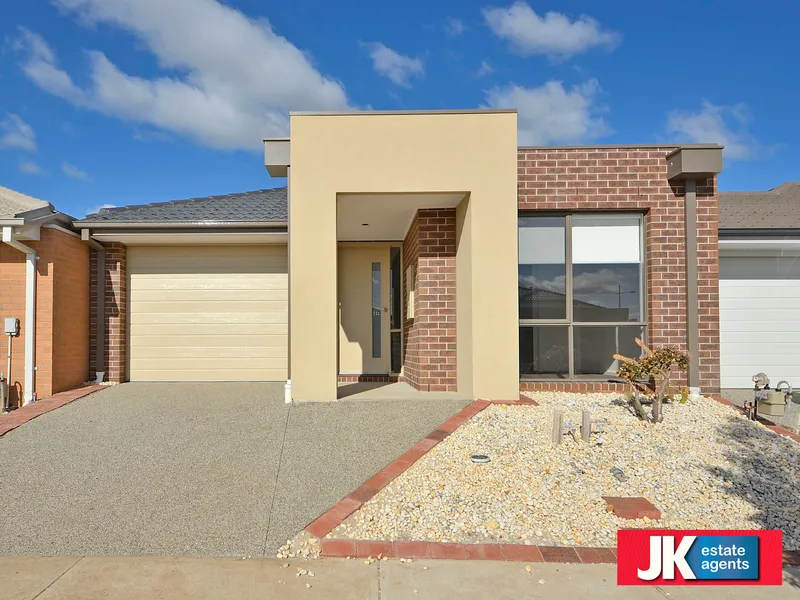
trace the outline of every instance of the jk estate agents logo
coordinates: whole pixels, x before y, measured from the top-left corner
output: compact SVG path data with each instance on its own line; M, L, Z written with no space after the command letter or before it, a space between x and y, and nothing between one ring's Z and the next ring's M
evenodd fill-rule
M619 530L618 535L618 585L782 585L782 532L778 530L759 531L755 530L719 531L689 530Z

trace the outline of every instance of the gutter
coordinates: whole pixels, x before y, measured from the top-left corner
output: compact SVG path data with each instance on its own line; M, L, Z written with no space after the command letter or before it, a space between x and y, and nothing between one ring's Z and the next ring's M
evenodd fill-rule
M800 228L727 228L725 229L719 228L719 239L723 238L727 239L734 238L800 238Z
M106 260L106 250L104 246L92 238L88 229L81 232L81 239L89 244L97 253L96 276L97 283L96 292L96 300L97 304L96 313L96 334L95 357L95 383L102 383L105 377L106 354L105 349L105 339L106 335L105 320L105 282Z
M81 229L87 229L91 228L100 229L122 229L127 228L136 229L140 228L165 229L204 228L211 227L236 229L241 228L285 228L289 226L287 221L261 221L243 222L241 221L233 222L196 221L192 222L152 222L98 221L78 221L73 223L74 227Z
M37 277L36 262L38 258L35 250L15 239L12 227L6 225L2 230L2 241L11 247L25 254L26 258L26 281L25 322L24 330L25 336L24 354L25 358L24 375L24 405L30 404L34 398L35 373L36 303L36 281Z

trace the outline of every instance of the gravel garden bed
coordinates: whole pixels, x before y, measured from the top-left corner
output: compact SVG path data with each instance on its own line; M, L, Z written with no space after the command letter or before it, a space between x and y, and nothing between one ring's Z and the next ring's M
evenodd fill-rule
M800 446L712 400L699 398L665 404L663 424L645 424L636 418L618 394L529 393L541 406L490 406L463 425L403 473L329 534L331 538L394 540L402 539L465 543L512 543L607 547L616 545L616 530L631 527L662 527L680 529L783 529L785 550L800 550ZM551 442L554 407L564 411L564 422L580 423L582 410L590 410L593 419L604 419L602 439L595 433L588 444L566 436L559 447ZM662 512L661 521L620 519L608 511L602 496L643 496ZM478 453L492 457L488 464L473 464L469 456ZM610 471L614 466L622 470L627 480L619 481Z

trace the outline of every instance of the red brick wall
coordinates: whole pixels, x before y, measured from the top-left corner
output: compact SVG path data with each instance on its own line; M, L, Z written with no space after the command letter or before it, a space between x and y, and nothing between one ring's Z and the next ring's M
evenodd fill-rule
M403 378L411 385L423 391L456 391L457 384L456 373L456 250L455 209L424 209L418 211L404 242L404 271L403 275L404 295L408 298L407 284L405 274L410 265L414 264L414 319L404 319L404 355Z
M718 201L716 185L716 179L711 179L703 186L698 186L697 193L698 280L699 366L701 385L704 391L718 392L720 388L720 341L719 318L719 257L718 234Z
M667 165L666 156L674 147L652 148L631 147L606 149L578 148L520 148L518 155L518 202L520 211L638 211L646 213L648 341L654 345L668 345L686 349L686 278L683 186L671 186L666 177ZM698 250L700 365L701 386L707 393L719 390L718 262L717 245L717 201L715 180L711 179L697 188L698 214ZM522 389L589 391L610 389L614 387L605 382L547 383L521 382Z
M106 354L103 360L98 361L96 355L96 338L97 334L96 311L97 286L96 273L97 252L92 249L91 256L91 276L90 367L90 372L102 371L106 373L105 380L113 382L123 382L127 380L127 281L126 246L120 243L104 244L106 251L105 292L105 333L106 339L105 350Z
M86 379L88 354L88 249L78 238L59 230L43 226L39 241L26 242L39 256L37 264L35 383L35 390L39 399L79 385ZM21 336L13 338L12 367L10 379L12 388L11 399L12 405L21 403L24 391L25 297L25 255L5 244L0 244L0 319L7 317L19 317L21 326ZM7 338L3 335L1 356L5 359ZM5 372L7 363L3 360L0 369Z
M89 337L89 245L75 237L57 231L57 243L51 245L54 274L53 289L54 307L52 320L53 330L53 373L52 394L79 386L88 379Z

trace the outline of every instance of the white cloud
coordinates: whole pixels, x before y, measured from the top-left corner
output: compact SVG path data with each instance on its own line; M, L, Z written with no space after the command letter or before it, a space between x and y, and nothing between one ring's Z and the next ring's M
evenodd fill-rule
M18 167L19 171L25 174L38 175L43 175L44 171L39 165L32 161L24 161L19 163Z
M462 34L466 31L466 27L462 21L456 18L448 17L445 23L445 30L448 35L452 37L456 37Z
M23 53L22 69L40 87L79 106L190 138L203 145L224 149L258 149L263 137L286 135L288 131L288 110L343 110L351 107L341 83L320 73L307 54L276 33L265 19L254 19L216 0L52 0L64 13L76 15L85 24L106 23L131 33L155 56L160 67L170 73L148 79L123 72L101 52L89 51L89 84L85 87L78 86L71 75L59 67L56 55L44 39L25 29L15 46Z
M32 127L17 115L7 112L6 119L0 122L0 149L15 149L33 152L37 151L36 134Z
M487 76L492 74L495 70L486 60L482 60L480 66L474 73L474 77L482 77Z
M133 139L143 142L164 142L171 141L173 138L168 133L157 130L136 130L133 135Z
M64 174L71 178L80 180L85 181L92 181L88 174L72 164L65 161L61 165L61 169Z
M369 55L373 62L373 66L376 72L386 77L396 84L407 88L411 87L410 78L424 76L424 68L421 60L400 54L381 43L367 43L361 45L369 50Z
M21 35L14 45L15 49L25 56L22 68L25 75L40 87L48 92L66 99L75 104L83 106L88 104L86 93L73 83L70 76L58 67L57 59L53 51L42 37L25 28L20 28Z
M518 1L505 8L490 7L483 10L484 18L490 29L498 36L506 40L514 51L524 56L536 54L545 55L556 58L567 58L596 47L614 48L622 38L618 33L603 29L598 21L584 14L572 22L565 14L550 11L540 17L526 2Z
M700 111L688 111L674 110L667 114L667 131L671 134L680 137L676 141L686 141L696 143L719 143L725 146L723 153L727 159L744 160L756 157L762 149L760 145L749 133L747 127L747 107L742 104L730 106L719 106L703 99Z
M605 109L595 103L596 96L600 90L597 80L593 79L567 90L560 81L550 81L539 87L527 88L512 84L502 88L495 88L486 92L486 103L489 107L500 108L516 108L518 112L518 141L520 145L543 145L553 143L577 143L586 142L613 133L607 125L602 115Z
M99 205L92 208L86 211L84 217L88 215L98 213L101 209L108 208L116 208L116 205L112 204L105 203L100 205Z

